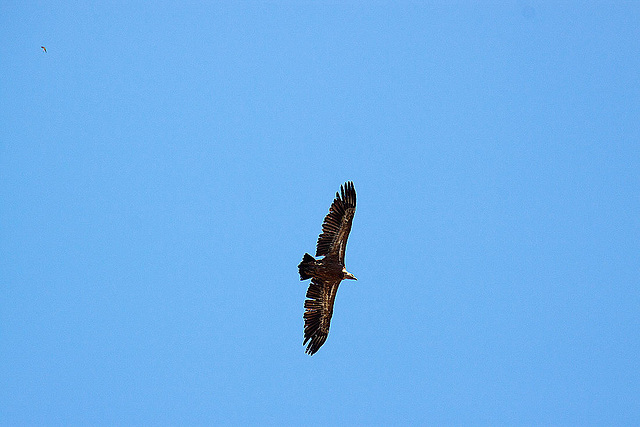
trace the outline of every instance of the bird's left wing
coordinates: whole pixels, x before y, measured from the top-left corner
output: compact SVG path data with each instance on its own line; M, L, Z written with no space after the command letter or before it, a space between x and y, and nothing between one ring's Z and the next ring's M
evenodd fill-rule
M312 356L323 345L327 338L329 331L330 323L332 316L334 303L340 280L330 282L314 277L311 282L306 294L304 319L305 323L303 345L308 344L305 352Z

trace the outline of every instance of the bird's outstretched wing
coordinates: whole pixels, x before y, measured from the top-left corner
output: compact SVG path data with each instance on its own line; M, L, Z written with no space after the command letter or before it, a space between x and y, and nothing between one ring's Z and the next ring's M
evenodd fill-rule
M340 187L341 189L340 193L336 193L336 197L333 202L328 213L324 219L322 230L317 242L316 257L330 255L337 255L340 261L344 266L344 260L347 241L351 228L356 206L356 194L353 182L349 181Z
M47 53L46 47L45 46L41 46L41 48L42 48L44 53Z
M312 356L323 345L327 338L329 332L330 322L332 317L335 298L341 280L330 282L314 277L311 282L306 294L304 320L305 320L304 337L303 345L308 344L305 352Z

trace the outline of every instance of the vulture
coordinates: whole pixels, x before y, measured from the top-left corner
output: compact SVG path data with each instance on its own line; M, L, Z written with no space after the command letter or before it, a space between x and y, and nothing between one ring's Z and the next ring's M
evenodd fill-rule
M304 305L304 340L303 345L307 345L305 352L312 356L324 344L327 338L333 311L334 302L339 285L343 279L357 280L355 276L348 272L345 267L345 254L346 246L356 208L356 194L353 182L349 181L342 185L330 207L329 212L324 219L321 233L318 238L316 248L316 257L324 257L318 260L306 252L298 268L301 280L311 279Z
M47 53L46 47L42 46L41 45L41 49L43 49L43 52L46 53Z

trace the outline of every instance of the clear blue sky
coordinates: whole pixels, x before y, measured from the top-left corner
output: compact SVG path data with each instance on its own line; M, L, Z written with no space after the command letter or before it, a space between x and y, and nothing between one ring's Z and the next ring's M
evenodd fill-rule
M541 2L525 0L490 4L475 2L375 2L375 6L354 2L2 2L0 14L0 425L242 424L640 424L640 2ZM359 202L347 251L347 268L360 280L341 284L328 341L313 358L304 353L302 315L307 282L300 282L296 267L305 251L313 253L323 218L336 191L345 180L354 180Z

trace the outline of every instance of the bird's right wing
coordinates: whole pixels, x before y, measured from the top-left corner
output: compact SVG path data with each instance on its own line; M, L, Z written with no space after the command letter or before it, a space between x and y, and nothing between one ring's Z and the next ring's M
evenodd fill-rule
M344 266L344 260L347 241L351 228L356 206L356 194L353 182L350 181L341 186L341 193L336 193L336 197L330 207L329 213L325 216L322 228L322 232L318 238L316 252L316 257L330 255L328 254L336 255Z

